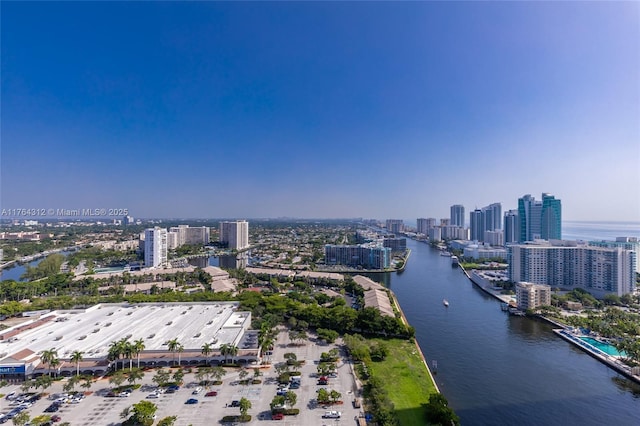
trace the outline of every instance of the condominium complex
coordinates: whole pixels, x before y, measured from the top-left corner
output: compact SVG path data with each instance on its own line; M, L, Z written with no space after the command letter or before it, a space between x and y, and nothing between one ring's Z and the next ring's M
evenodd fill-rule
M418 218L417 221L417 231L419 234L428 235L429 229L432 228L436 226L436 219L434 218Z
M219 226L220 236L220 243L225 245L231 249L241 250L249 247L249 241L248 222L243 220L238 221L228 221L220 222Z
M398 219L387 219L386 222L386 228L388 232L396 234L400 234L400 233L404 232L404 223L402 220Z
M519 242L520 235L519 231L518 210L508 210L504 216L504 224L503 228L504 234L504 243L507 244L512 243Z
M537 241L533 243L512 245L507 247L508 274L510 281L515 282L525 281L540 284L547 284L551 286L566 289L582 288L597 297L602 297L607 294L614 294L621 296L635 291L635 274L637 258L637 252L619 247L610 248L589 246L584 244L579 245L575 242L554 240L550 242L546 241Z
M209 243L210 235L210 231L209 227L201 226L203 227L191 227L188 225L180 225L176 227L172 227L169 229L168 242L169 249L174 249L186 244L191 245L204 245Z
M547 306L551 305L551 286L543 284L538 284L527 282L518 282L516 285L516 297L518 309L525 311L528 309L535 309L541 306Z
M465 223L465 210L463 205L458 204L450 206L450 224L456 226L460 227L464 227Z
M502 208L500 203L494 203L481 209L476 209L470 213L470 240L482 242L484 241L486 231L494 231L502 229L502 221L501 212Z
M550 194L542 193L543 201L538 201L529 194L518 199L519 242L533 241L537 239L543 239L547 240L556 239L561 240L561 201Z
M167 264L167 252L168 248L167 233L168 235L167 229L158 227L145 229L144 247L145 267L160 267Z
M364 244L360 245L325 245L325 263L328 265L343 265L356 268L373 269L385 269L390 267L391 255L391 249L387 247L382 247L378 245Z

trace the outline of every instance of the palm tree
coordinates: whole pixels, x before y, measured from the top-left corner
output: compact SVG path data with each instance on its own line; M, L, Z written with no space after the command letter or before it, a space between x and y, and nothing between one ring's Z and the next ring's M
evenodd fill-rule
M237 356L238 350L237 346L230 344L224 344L220 346L220 351L221 353L224 357L224 362L227 363L227 355L231 355L231 359L233 362L233 357Z
M56 348L52 348L48 350L44 350L41 355L41 359L43 363L48 365L49 369L49 376L51 376L51 369L55 364L55 366L59 365L58 354Z
M181 353L184 352L184 346L181 344L180 343L176 349L176 350L178 353L178 364L180 367L181 363Z
M76 363L76 376L79 376L79 364L83 359L83 351L79 351L77 350L72 353L71 359L72 362Z
M140 354L146 347L142 338L139 339L133 342L133 351L135 354L137 358L137 368L140 368Z
M213 351L213 345L212 345L209 343L204 343L201 349L201 353L207 358L206 362L207 366L209 365L209 361L208 357Z
M137 368L130 371L128 376L127 381L133 385L135 385L135 382L143 379L144 375L143 371Z
M175 366L175 353L179 350L177 349L181 346L176 337L168 342L168 347L169 351L171 351L173 355L173 363Z
M241 415L244 419L247 415L248 411L252 406L251 402L247 399L243 397L240 401L239 404L239 408Z
M125 356L124 357L129 359L130 368L130 372L132 368L132 359L134 351L134 349L132 343L128 341L128 338L122 338L118 343L121 349L121 354Z
M122 353L120 342L114 341L112 343L111 341L108 351L108 360L116 362L116 368L115 368L117 371L117 361L119 360Z

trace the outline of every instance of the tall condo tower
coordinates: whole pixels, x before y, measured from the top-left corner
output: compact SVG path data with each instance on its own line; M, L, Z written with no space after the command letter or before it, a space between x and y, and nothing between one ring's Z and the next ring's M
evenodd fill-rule
M455 226L464 227L465 223L465 210L463 205L452 205L450 208L450 224Z
M541 238L547 240L556 239L561 240L561 201L550 194L544 193L542 195L541 232Z
M249 247L248 232L248 222L244 220L238 221L228 221L220 222L219 228L220 234L220 243L227 245L227 248L239 250Z
M167 252L168 248L167 241L167 229L158 227L145 229L144 253L145 259L145 267L159 267L164 266L167 262Z
M539 202L529 194L518 199L518 212L520 227L519 234L520 232L519 242L532 241L538 239L561 239L561 201L553 196L547 193L542 194L543 200Z

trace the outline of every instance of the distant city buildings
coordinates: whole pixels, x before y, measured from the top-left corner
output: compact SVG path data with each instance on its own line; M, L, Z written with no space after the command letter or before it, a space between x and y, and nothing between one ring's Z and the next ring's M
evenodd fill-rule
M544 193L542 195L543 201L538 201L529 194L522 197L518 200L519 238L519 242L533 241L537 239L542 239L549 240L554 239L561 240L561 222L562 218L561 209L561 201L550 194Z
M167 237L168 232L166 228L154 227L145 230L144 237L144 251L145 267L151 267L155 268L165 266L167 263L168 246Z
M436 226L436 219L434 218L418 218L417 221L417 231L419 234L428 235L430 229Z
M168 237L168 245L170 250L172 250L183 245L205 245L209 243L210 237L210 228L205 226L199 227L191 227L188 225L179 225L178 227L170 227Z
M585 244L579 245L575 242L554 240L550 242L539 240L534 243L507 245L508 277L511 282L529 282L539 284L546 284L551 286L569 290L576 288L580 288L587 291L597 297L603 297L607 294L614 294L620 296L635 292L635 274L637 258L637 252L619 247L610 248L589 246Z
M404 223L402 220L398 219L387 219L386 222L385 226L388 232L395 234L399 234L404 232Z
M529 309L536 309L542 306L551 306L551 286L543 284L538 284L526 282L518 282L515 289L516 293L517 306L519 310L525 311Z
M450 224L454 226L461 227L465 227L465 209L463 205L456 204L450 207Z
M243 220L237 221L228 221L220 222L219 227L219 235L220 243L231 249L241 250L249 247L248 227L249 225L247 221Z
M518 210L508 210L504 216L504 224L503 228L504 234L504 244L507 244L519 242L520 235L519 228Z
M470 239L474 241L483 242L485 241L485 232L499 230L502 228L501 205L500 203L494 203L481 209L476 209L470 213Z
M378 245L368 244L360 245L325 245L325 263L328 265L342 265L355 268L372 269L385 269L390 267L391 259L391 249L387 247L382 247Z

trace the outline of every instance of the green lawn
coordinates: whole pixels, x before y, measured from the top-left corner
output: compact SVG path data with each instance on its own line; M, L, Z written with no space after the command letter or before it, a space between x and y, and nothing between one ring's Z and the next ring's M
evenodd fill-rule
M403 426L418 425L425 425L425 411L423 405L428 403L429 395L436 392L435 387L418 351L414 343L404 340L394 339L390 340L374 339L385 343L389 350L389 354L383 362L371 362L370 374L383 379L385 388L394 404L399 423Z

